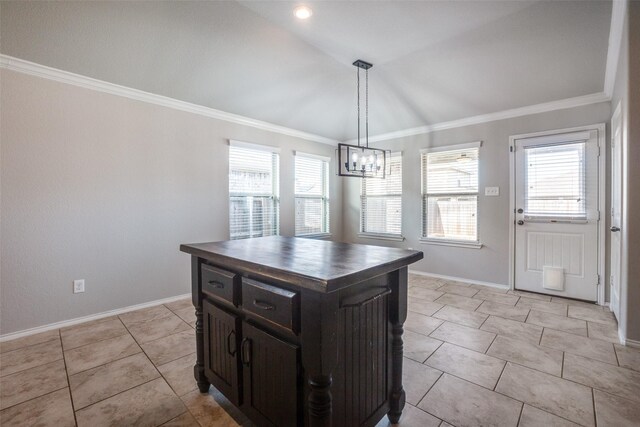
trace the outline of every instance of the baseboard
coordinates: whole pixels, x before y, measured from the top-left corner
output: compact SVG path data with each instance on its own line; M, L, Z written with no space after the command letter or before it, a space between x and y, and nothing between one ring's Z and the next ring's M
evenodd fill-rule
M626 339L624 343L626 346L634 348L640 348L640 341L636 340Z
M58 329L75 325L111 316L172 302L188 297L192 294L189 293L180 295L126 307L103 312L92 315L80 317L68 320L53 323L16 332L0 335L0 342L7 341L55 329Z
M499 284L495 283L473 280L465 278L455 277L426 272L409 269L409 273L419 275L441 279L461 282L479 285L497 288L502 289L511 289L508 285Z

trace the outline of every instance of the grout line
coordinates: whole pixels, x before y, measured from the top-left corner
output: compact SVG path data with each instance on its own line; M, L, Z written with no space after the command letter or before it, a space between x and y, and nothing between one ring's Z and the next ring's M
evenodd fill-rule
M597 427L597 418L596 414L595 397L595 393L594 388L591 388L591 390L593 409L594 425Z
M427 390L415 406L416 408L421 409L417 407L424 399L430 391L436 384L439 380L440 381L444 374L444 370L443 372L442 370L439 376ZM423 411L426 412L428 411Z
M523 401L522 404L519 415L518 420L516 426L519 426L522 416L524 408L525 403Z
M54 390L50 391L39 396L33 397L24 401L15 404L0 410L0 413L5 411L6 410L32 401L49 395L65 389L69 389L69 396L71 401L71 397L70 388L68 384L67 386ZM74 420L75 418L75 412L74 414ZM76 424L77 426L77 421Z
M0 353L0 357L15 351L27 349L27 348L43 344L48 343L57 339L61 340L60 335L60 331L61 330L57 329L58 333L58 337L57 338L53 338L45 341L32 344L25 345L21 347L15 348L15 349ZM12 342L10 341L4 341L7 342ZM21 338L16 339L17 340Z
M560 377L563 378L564 369L565 353L563 350L562 353L561 370Z
M71 403L73 416L74 416L74 420L76 427L78 424L76 414L75 405L72 393L71 392L70 376L67 368L66 359L64 356L65 352L64 351L64 346L61 335L61 331L59 328L58 330L60 341L60 342L63 358L62 358L64 365L67 382L68 387L69 391L69 398Z
M497 380L494 386L491 390L494 391L496 390L497 386L499 383L503 375L505 370L506 370L506 367L509 362L507 361L505 361L505 363Z

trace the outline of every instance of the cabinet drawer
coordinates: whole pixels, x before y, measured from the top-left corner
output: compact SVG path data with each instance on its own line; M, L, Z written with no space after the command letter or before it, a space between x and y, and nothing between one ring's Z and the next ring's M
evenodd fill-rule
M243 277L242 282L242 291L243 309L288 329L296 333L298 329L298 304L299 295L295 292L290 291Z
M227 301L235 305L238 305L237 288L236 283L239 277L237 274L204 264L201 264L202 292L209 296Z

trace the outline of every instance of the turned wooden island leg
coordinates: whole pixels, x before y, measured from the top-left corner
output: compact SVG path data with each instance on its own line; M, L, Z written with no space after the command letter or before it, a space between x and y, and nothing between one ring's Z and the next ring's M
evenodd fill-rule
M391 378L390 409L388 413L388 417L391 423L396 424L399 422L405 403L406 395L402 383L403 347L403 324L406 319L407 313L407 285L408 277L407 268L405 267L397 271L397 283L393 284L390 302L391 340L392 373Z
M311 426L331 426L332 404L331 386L332 380L331 375L317 375L309 379L310 392L308 400L309 408L309 418Z
M204 369L204 336L203 332L204 328L203 322L202 297L198 284L200 283L200 273L198 257L192 255L192 302L195 308L196 322L195 328L196 342L196 362L194 366L194 375L198 388L201 393L207 393L210 386L210 382L206 379Z

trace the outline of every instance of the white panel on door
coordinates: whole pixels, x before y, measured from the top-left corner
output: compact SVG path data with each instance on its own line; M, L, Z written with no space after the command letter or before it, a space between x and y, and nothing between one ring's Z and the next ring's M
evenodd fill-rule
M529 232L525 234L527 241L527 271L532 272L542 272L544 266L564 268L564 274L581 277L584 275L583 267L584 263L584 236L579 234L549 233L551 232Z

